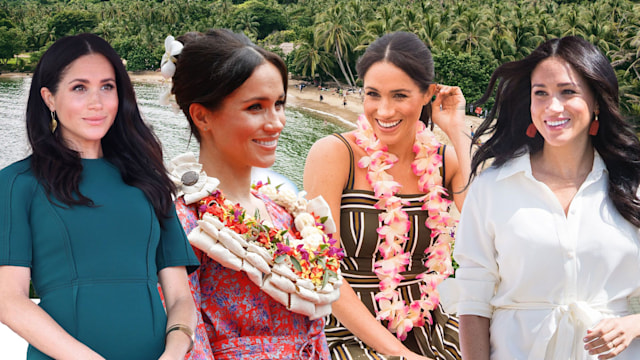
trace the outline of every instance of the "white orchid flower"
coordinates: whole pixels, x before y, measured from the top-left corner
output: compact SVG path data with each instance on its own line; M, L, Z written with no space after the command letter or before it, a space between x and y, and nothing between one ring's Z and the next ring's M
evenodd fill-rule
M175 40L173 36L169 35L165 40L165 52L162 58L161 63L161 73L165 79L171 78L175 74L176 68L175 64L177 60L175 56L180 54L184 46L181 42Z

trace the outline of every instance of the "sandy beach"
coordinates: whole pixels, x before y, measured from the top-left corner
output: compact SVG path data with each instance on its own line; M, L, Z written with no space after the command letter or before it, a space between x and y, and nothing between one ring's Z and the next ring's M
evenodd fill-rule
M306 86L300 91L299 84L307 82L289 79L288 89L287 105L312 114L325 120L341 123L351 128L355 128L355 124L359 115L363 113L363 97L358 92L350 93L345 96L338 94L335 88L331 88L320 90L316 87L310 86ZM159 71L148 71L144 72L130 72L129 74L133 82L139 82L162 83L164 80ZM467 126L477 128L482 119L472 116L466 115ZM439 141L445 143L449 143L448 139L440 129L436 127L434 131ZM23 73L2 73L0 77L5 78L32 76L31 74ZM346 106L342 101L346 98ZM323 100L319 101L322 94Z
M319 90L317 87L305 86L301 92L298 87L304 81L290 80L289 85L287 103L291 106L309 110L313 112L320 112L332 114L355 124L359 115L363 113L363 97L357 92L346 95L347 102L346 107L343 103L343 96L338 94L335 89L323 90ZM481 123L482 119L478 117L466 115L465 120L470 130L472 125L475 129ZM443 143L449 144L447 137L437 126L434 131L439 141ZM324 97L320 102L320 95Z

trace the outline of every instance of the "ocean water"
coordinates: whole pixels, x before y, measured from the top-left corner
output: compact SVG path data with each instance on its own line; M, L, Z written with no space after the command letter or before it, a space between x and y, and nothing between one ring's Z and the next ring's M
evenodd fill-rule
M288 106L286 110L287 123L281 135L277 151L276 162L271 169L290 179L298 188L302 188L302 173L306 156L311 145L318 139L334 132L344 132L349 128L338 121L334 122L325 120L319 117L314 117L313 113ZM197 152L198 147L195 139L191 138L188 123L181 111L175 111L172 107L160 105L158 99L165 86L159 83L141 83L134 83L140 109L144 117L153 128L163 145L166 160L187 151ZM30 154L25 127L25 110L31 79L26 78L0 78L0 106L3 116L0 120L0 169Z

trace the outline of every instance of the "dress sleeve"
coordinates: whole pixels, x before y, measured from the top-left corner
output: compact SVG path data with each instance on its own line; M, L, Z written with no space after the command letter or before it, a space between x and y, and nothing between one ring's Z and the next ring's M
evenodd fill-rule
M18 166L23 164L19 163L9 166L0 172L0 265L31 267L32 263L32 235L29 218L29 211L37 182L31 177L23 174L21 170L26 171L29 166Z
M172 216L164 221L161 231L160 241L157 252L157 265L158 271L166 267L179 266L186 266L188 274L198 269L199 263L190 245L183 229L180 223L174 207L172 209Z
M476 315L491 318L493 311L493 307L490 303L495 294L495 289L499 279L494 240L494 233L490 217L491 210L487 208L486 197L491 196L490 189L484 189L476 182L471 187L468 193L457 230L454 251L454 257L459 266L455 274L455 278L450 278L441 283L438 288L443 306L447 312L456 313L460 315Z

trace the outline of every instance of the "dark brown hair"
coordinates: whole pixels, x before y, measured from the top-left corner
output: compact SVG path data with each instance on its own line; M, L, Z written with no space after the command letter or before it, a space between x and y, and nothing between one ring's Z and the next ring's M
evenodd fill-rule
M472 158L472 179L487 160L494 159L493 166L500 167L509 160L519 156L526 152L535 153L541 150L545 141L539 133L533 138L526 137L526 129L532 121L530 110L531 102L531 74L540 62L551 57L557 57L570 64L575 71L583 77L590 88L598 105L600 126L597 134L590 137L593 145L602 158L608 170L609 182L608 195L621 215L635 226L640 227L640 203L637 199L636 192L640 183L640 143L631 125L623 119L619 111L618 82L614 71L608 60L594 45L579 37L571 36L545 42L524 59L503 64L494 71L486 91L477 104L482 104L488 100L493 93L494 87L498 83L495 95L495 104L475 133L474 142L487 133L492 135L478 150Z
M255 45L245 35L234 33L225 29L212 29L203 34L198 32L189 32L176 39L184 44L181 54L177 56L176 71L173 77L172 93L175 94L176 101L189 121L192 133L200 142L200 134L189 113L189 106L194 103L199 103L211 110L217 109L225 98L243 84L253 73L256 68L266 62L272 63L281 73L285 94L288 82L287 69L285 64L279 56Z
M386 34L374 41L367 49L358 62L356 68L359 78L363 80L367 72L372 65L379 62L388 62L403 70L414 81L421 91L426 92L433 81L435 75L433 58L429 49L415 34L406 32L395 32ZM431 102L422 108L420 118L428 127L431 117Z
M32 171L47 193L67 206L80 205L90 206L94 203L80 192L79 185L83 168L80 155L66 145L59 131L51 133L50 128L51 114L40 93L41 87L47 87L54 95L58 90L59 82L71 64L80 57L91 54L99 54L105 57L114 68L119 105L115 121L101 141L104 158L117 167L125 183L141 189L152 204L160 220L169 215L173 205L172 196L175 187L166 174L163 162L161 145L149 127L144 123L138 108L132 83L120 58L113 48L103 39L94 34L81 34L59 39L45 52L37 65L32 79L27 106L26 117L28 137L32 149L31 164Z

